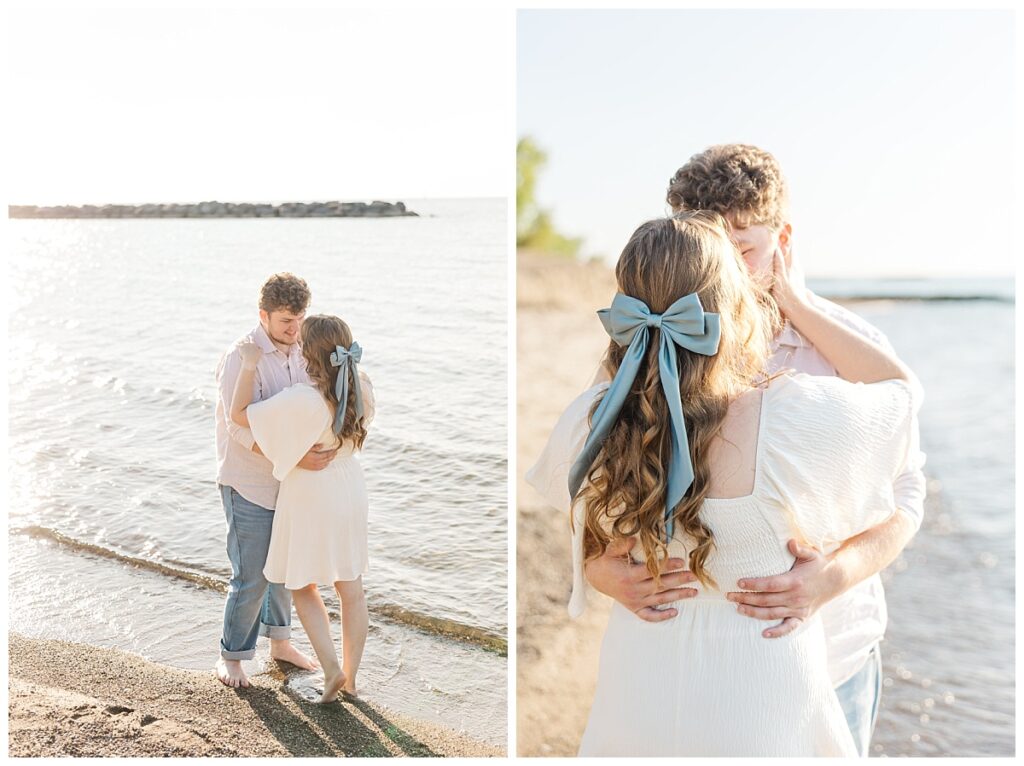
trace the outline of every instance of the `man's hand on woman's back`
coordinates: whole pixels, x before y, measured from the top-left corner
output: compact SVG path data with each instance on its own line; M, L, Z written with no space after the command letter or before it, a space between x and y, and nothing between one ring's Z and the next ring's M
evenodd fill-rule
M661 561L660 589L644 563L634 563L629 554L638 541L632 537L611 542L603 555L585 563L585 576L592 587L617 601L645 621L658 622L670 619L679 613L675 608L658 609L663 605L695 596L698 591L683 586L696 581L696 577L688 571L684 560L671 558Z
M335 457L337 452L337 448L329 450L322 450L322 444L316 443L298 463L297 467L307 470L318 471L326 468Z

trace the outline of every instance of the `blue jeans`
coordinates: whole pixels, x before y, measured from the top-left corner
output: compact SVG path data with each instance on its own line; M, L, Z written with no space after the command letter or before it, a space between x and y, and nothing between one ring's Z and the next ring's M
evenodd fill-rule
M248 660L254 656L258 636L263 635L273 639L288 639L290 635L291 609L291 594L281 585L268 583L263 574L269 547L274 516L274 512L248 501L230 486L219 486L227 523L227 552L232 568L232 573L225 606L221 650L221 658L233 660Z
M836 689L837 694L858 751L861 757L867 757L871 737L877 720L882 682L882 669L879 647L876 643L863 667L853 676Z

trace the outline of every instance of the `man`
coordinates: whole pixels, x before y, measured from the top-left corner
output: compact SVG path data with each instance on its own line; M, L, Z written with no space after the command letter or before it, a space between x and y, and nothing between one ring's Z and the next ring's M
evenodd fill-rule
M229 687L250 686L241 661L253 658L258 635L269 636L271 658L311 670L317 668L316 662L294 648L290 642L291 594L280 584L269 584L262 574L269 547L279 483L272 475L272 464L263 455L250 430L234 423L230 417L231 398L242 363L237 346L250 340L264 351L256 370L254 401L264 400L297 383L309 383L299 343L299 331L311 296L306 281L287 272L271 276L260 288L258 326L223 354L216 372L219 391L216 413L216 436L218 459L218 483L227 523L227 553L233 569L226 601L220 657L216 666L217 677ZM336 450L320 451L317 443L297 465L307 470L322 470L336 455Z
M881 664L878 646L886 627L886 608L879 572L893 562L921 525L925 492L924 456L919 449L918 424L914 421L914 442L905 467L893 486L898 512L885 522L849 540L828 557L791 539L788 548L797 559L789 572L772 577L741 579L728 595L742 613L755 619L781 622L764 630L765 639L787 635L820 609L828 641L829 672L860 753L865 756L876 719L881 686ZM792 273L792 236L786 185L778 164L772 155L753 146L730 144L712 147L691 158L671 179L667 199L674 212L695 209L713 210L723 215L731 225L733 238L753 278L767 288L771 288L775 253L780 252ZM658 607L696 594L687 584L696 581L681 559L665 560L660 591L643 564L634 564L627 554L637 541L631 539L613 546L585 566L588 583L648 621L655 622L675 618L677 609ZM776 337L769 372L790 368L813 375L838 375L836 369L786 322ZM809 293L814 306L891 351L884 334L850 311Z

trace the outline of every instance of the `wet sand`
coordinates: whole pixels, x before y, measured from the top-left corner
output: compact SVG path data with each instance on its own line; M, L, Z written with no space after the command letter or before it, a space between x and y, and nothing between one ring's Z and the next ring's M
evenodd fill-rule
M9 633L9 755L38 757L161 756L188 757L221 756L279 757L294 756L502 756L504 751L437 726L408 719L363 699L320 705L308 701L288 689L288 675L280 669L252 677L252 687L237 690L224 687L211 672L181 670L158 665L124 652L53 640L33 639Z

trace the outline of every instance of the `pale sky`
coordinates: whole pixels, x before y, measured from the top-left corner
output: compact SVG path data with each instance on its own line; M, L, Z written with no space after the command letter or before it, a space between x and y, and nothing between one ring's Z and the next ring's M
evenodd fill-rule
M9 201L16 204L200 201L251 201L498 196L508 195L514 132L510 67L514 52L514 13L471 10L184 9L49 10L11 10L8 16L7 181Z
M1013 15L1007 11L699 11L575 11L519 11L517 47L517 134L532 136L550 156L538 189L541 202L551 207L560 230L585 237L584 253L616 258L633 230L640 222L666 213L665 192L672 173L692 155L715 143L748 142L769 150L780 161L791 188L795 248L810 276L983 276L1012 274L1013 167Z

